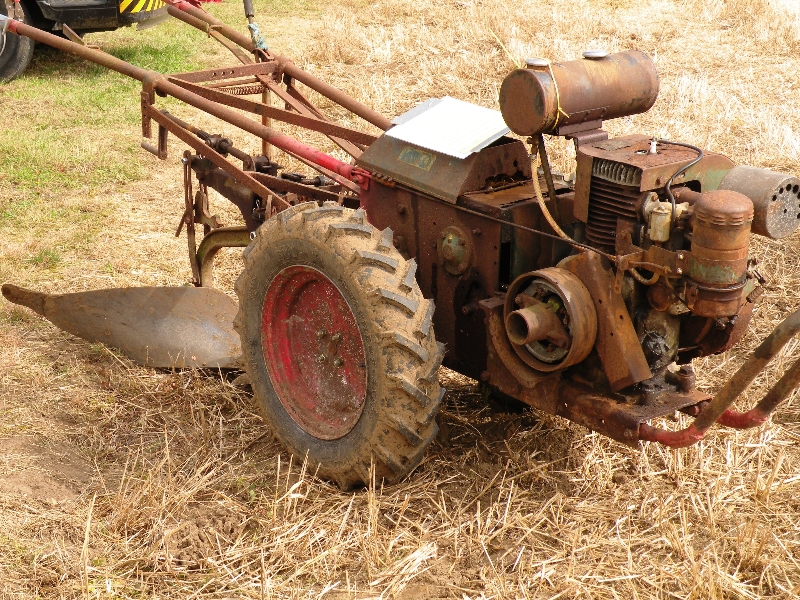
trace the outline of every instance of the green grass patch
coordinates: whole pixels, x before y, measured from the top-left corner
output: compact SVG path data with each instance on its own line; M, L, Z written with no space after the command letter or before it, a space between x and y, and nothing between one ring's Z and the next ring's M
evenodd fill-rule
M140 83L97 65L42 45L38 48L30 67L23 77L0 88L0 101L11 116L0 123L0 177L11 182L15 187L34 189L42 193L53 187L59 190L128 182L143 177L145 156L139 145L138 124L140 120ZM206 66L198 57L197 47L215 43L200 32L176 22L169 22L142 32L129 28L88 37L109 54L141 67L165 73L192 70ZM168 108L176 103L170 99L159 99L159 105Z
M52 248L43 249L31 257L28 262L33 265L42 268L53 268L61 262L61 255L58 249Z

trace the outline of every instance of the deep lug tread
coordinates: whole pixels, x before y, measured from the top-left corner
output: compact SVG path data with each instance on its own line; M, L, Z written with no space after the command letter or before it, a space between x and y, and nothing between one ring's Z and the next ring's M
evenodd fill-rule
M427 410L419 414L418 422L422 424L427 424L433 422L439 410L441 403L446 392L446 389L441 388L436 398L432 400L431 404L427 408Z
M395 380L401 389L413 398L422 408L428 408L433 403L433 399L430 397L418 387L402 377L394 377Z
M394 273L399 265L399 261L393 257L381 253L364 250L357 250L354 256L361 264L373 264L378 266L390 273Z
M426 299L422 303L424 310L422 314L422 318L414 328L414 333L417 338L426 338L430 332L431 325L435 307L433 301Z
M303 213L303 218L304 222L316 220L325 217L335 215L341 215L345 211L343 207L334 204L332 205L326 205L312 209Z
M366 214L363 208L359 208L352 212L347 220L351 223L363 224L366 218Z
M392 476L389 477L390 480L395 481L410 470L403 463L404 456L398 456L392 451L380 444L375 447L376 458L392 471Z
M411 470L411 468L416 468L422 460L424 456L425 448L432 443L438 433L439 429L437 424L434 421L427 434L423 439L423 440L418 446L416 451L406 457Z
M391 250L393 241L393 233L392 229L388 227L381 232L376 245L376 250L380 252L387 252Z
M410 339L396 332L394 333L385 334L389 345L393 345L404 349L418 358L423 363L427 361L429 354L421 345L416 343Z
M300 247L316 244L327 265L338 264L339 271L323 272L328 276L344 277L363 299L359 305L366 319L361 324L365 345L373 344L374 360L378 360L374 373L384 382L376 385L367 400L375 408L369 429L363 429L363 437L352 439L330 464L315 458L308 447L299 447L289 430L270 423L275 434L296 456L317 460L320 475L334 481L343 490L370 483L370 464L374 464L375 482L396 483L417 466L438 430L434 420L443 395L436 375L444 354L444 345L437 343L430 322L434 304L422 296L415 278L417 261L404 259L393 246L391 229L378 230L368 223L364 211L344 208L335 203L308 202L283 211L262 225L244 257L245 270L234 286L241 304L234 324L241 337L244 354L243 363L251 378L254 394L269 416L276 400L269 402L270 384L259 384L256 375L263 366L263 353L260 349L260 331L254 324L253 314L260 311L258 288L253 287L259 274L268 270L275 244L289 239Z
M297 214L312 209L319 207L316 202L305 202L303 203L292 206L277 214L276 217L281 226L285 226L290 219ZM260 227L258 231L264 228Z
M410 292L413 288L416 282L415 276L417 268L417 264L415 259L411 259L407 261L407 267L406 271L398 285L400 289L406 292Z
M362 237L371 238L373 228L371 225L356 223L332 223L327 230L335 235L357 235Z
M412 445L417 446L424 441L424 437L419 434L412 425L405 422L401 416L397 415L393 415L392 418L395 424L395 430L399 433Z
M389 290L382 288L377 288L376 292L381 299L386 302L402 309L411 316L415 315L419 306L419 302L410 299L403 295L395 293Z
M421 372L419 378L430 383L438 383L438 371L445 354L445 344L437 342L436 347L435 360L430 363L428 370Z

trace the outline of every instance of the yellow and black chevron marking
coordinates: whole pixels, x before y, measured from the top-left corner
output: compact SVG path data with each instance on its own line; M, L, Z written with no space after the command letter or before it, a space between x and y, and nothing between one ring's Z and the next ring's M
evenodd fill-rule
M153 11L166 5L162 0L121 0L119 7L119 13L135 13Z

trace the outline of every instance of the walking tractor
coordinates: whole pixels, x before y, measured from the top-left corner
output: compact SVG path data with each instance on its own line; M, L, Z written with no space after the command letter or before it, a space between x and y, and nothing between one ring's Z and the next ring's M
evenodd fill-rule
M492 391L571 420L632 447L644 440L681 448L701 440L714 423L744 429L762 424L800 382L800 366L794 363L759 403L746 413L731 409L735 399L800 328L800 310L784 319L714 397L696 389L692 360L729 350L743 338L764 281L747 252L751 234L783 239L800 225L800 180L795 176L733 163L726 157L688 144L636 135L609 138L603 121L646 112L656 101L660 83L652 60L642 52L586 52L582 59L558 63L533 58L503 79L497 111L447 97L429 100L392 121L266 49L246 0L247 36L186 1L169 0L169 14L221 41L240 62L235 66L171 75L146 71L100 51L6 18L0 19L5 36L23 35L141 80L142 146L164 160L170 135L192 148L183 155L185 199L180 228L187 234L194 287L131 288L48 295L5 284L2 289L7 300L28 306L72 334L116 347L137 362L156 367L245 368L268 424L286 446L344 489L368 482L372 468L377 478L395 483L416 467L437 432L436 415L444 392L436 378L440 364L482 382ZM230 139L206 132L156 106L162 96L170 96L261 139L261 155L246 154ZM213 286L214 255L223 247L243 247L244 268L235 286L238 304ZM383 131L375 136L331 122L306 98L303 85ZM550 168L543 135L572 139L578 160L574 177L556 176ZM276 120L326 135L353 159L347 163L272 128ZM209 210L209 187L232 202L241 212L242 224L224 227ZM270 156L275 147L316 171L314 176L286 172ZM695 418L682 430L664 430L651 422L680 410Z

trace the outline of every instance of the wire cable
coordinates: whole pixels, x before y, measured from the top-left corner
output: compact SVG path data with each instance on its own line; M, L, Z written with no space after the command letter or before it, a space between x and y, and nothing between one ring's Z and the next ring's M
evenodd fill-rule
M672 214L671 219L671 223L674 224L676 217L676 200L671 190L671 185L675 178L689 169L703 159L704 153L702 149L696 146L686 143L660 139L658 142L675 146L685 147L694 151L698 154L696 158L675 172L666 183L665 187L665 191L671 203Z

